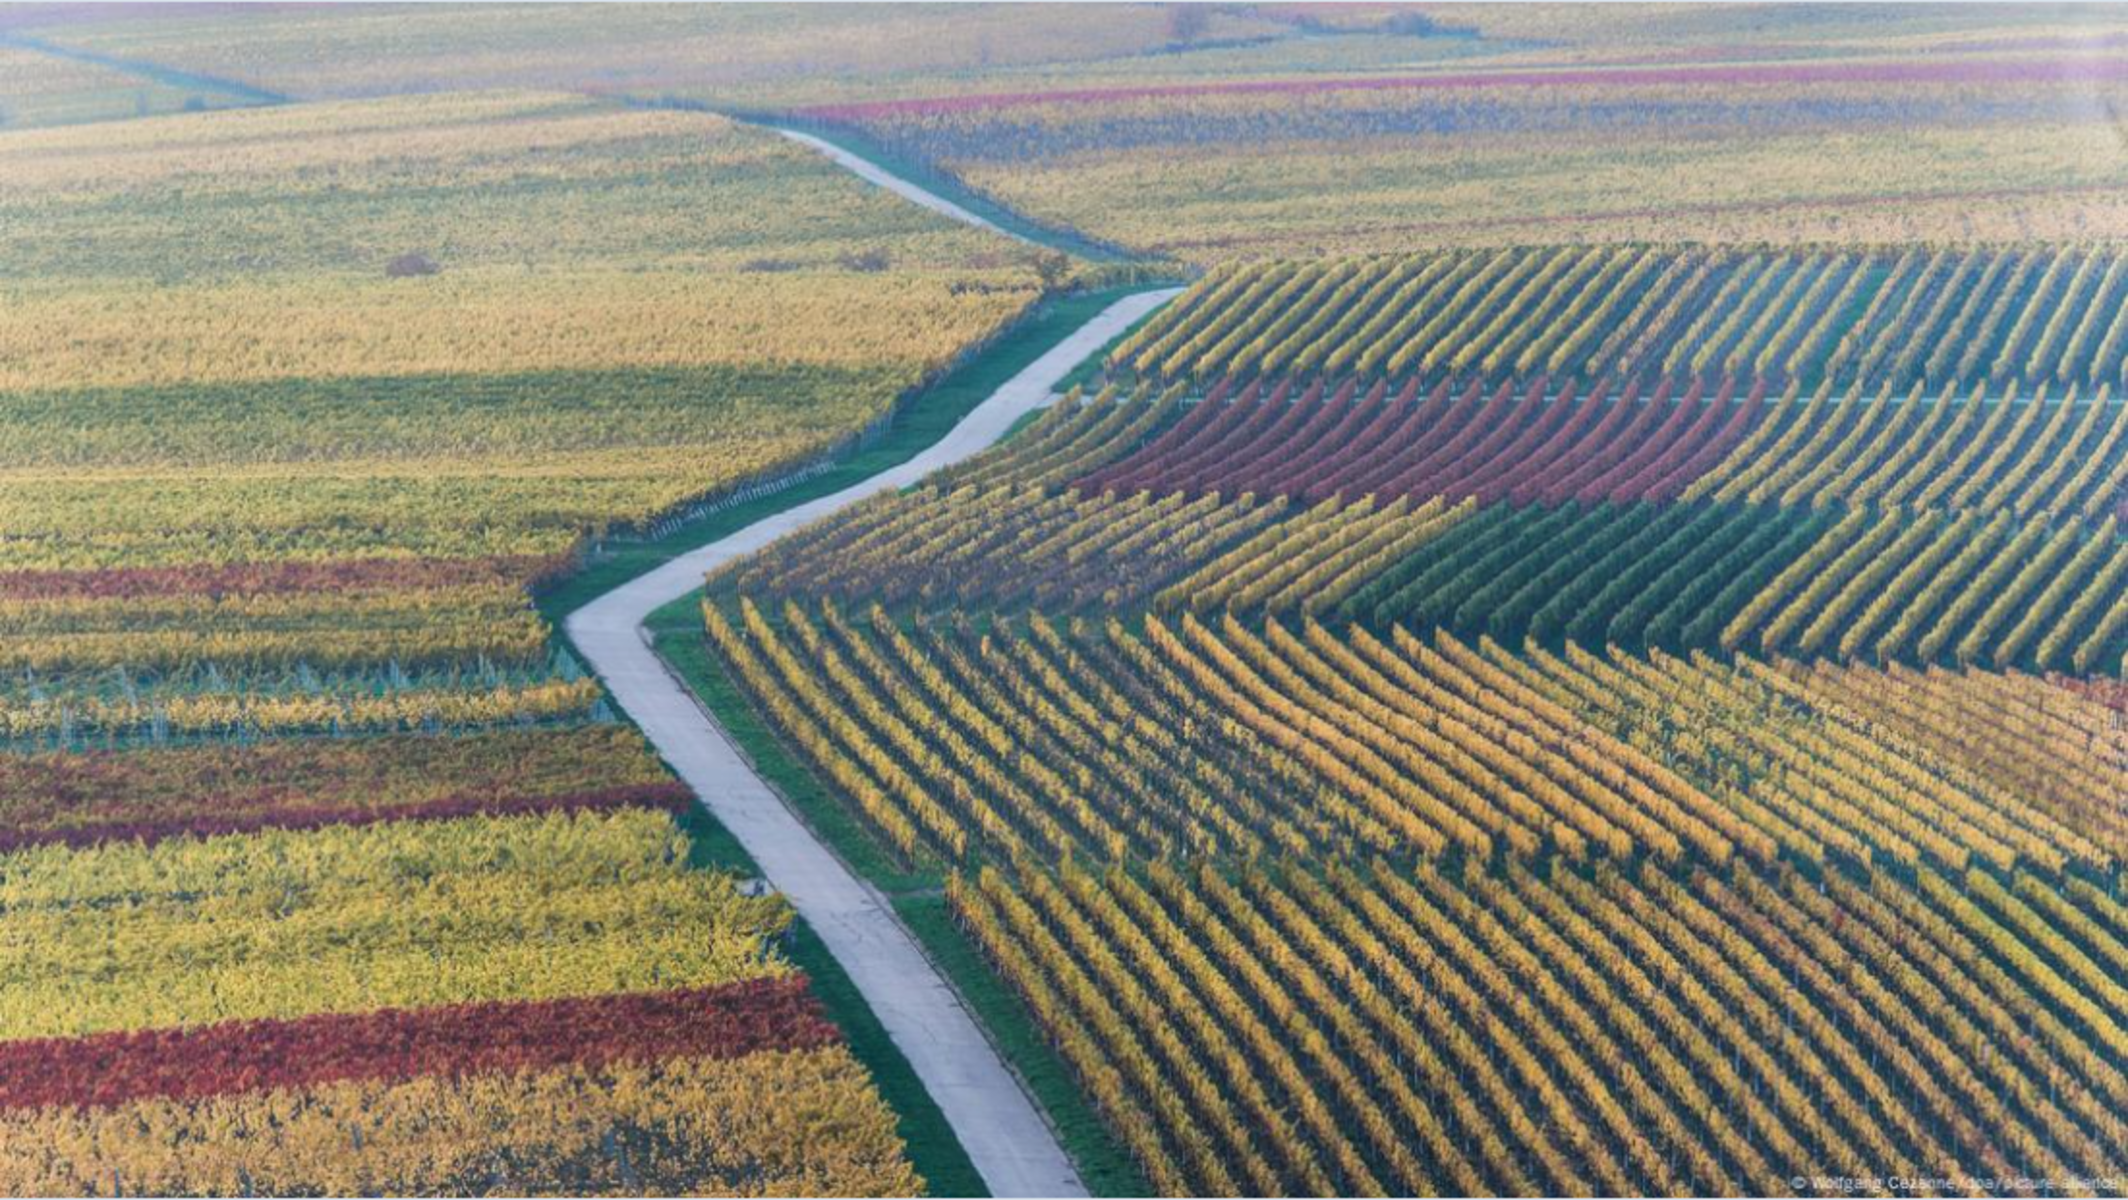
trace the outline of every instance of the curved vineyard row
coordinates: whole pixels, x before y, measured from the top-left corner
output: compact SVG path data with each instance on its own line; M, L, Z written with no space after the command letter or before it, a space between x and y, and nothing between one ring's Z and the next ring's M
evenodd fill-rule
M1439 626L1461 634L1681 648L1692 647L1892 662L1954 662L2120 674L2128 651L2128 543L2111 517L2094 530L2077 523L2051 527L1998 514L1808 509L1720 504L1574 506L1484 509L1352 588L1331 615L1378 625Z
M1179 492L1156 498L1149 493L1096 497L1017 484L967 485L949 493L934 488L883 497L802 532L776 554L738 562L711 584L761 594L801 594L927 606L949 601L1054 609L1133 604L1280 518L1289 506L1283 496L1261 504L1246 495L1227 504L1214 492L1187 501Z
M2128 508L2128 403L2114 400L2106 387L2092 400L1991 401L1978 389L1961 402L1948 394L1932 401L1918 387L1902 400L1886 395L1872 400L1855 391L1837 400L1825 394L1776 406L1722 462L1693 482L1683 496L1755 503L1885 505L1956 509L2008 510L2018 515L2056 514L2096 520Z
M1457 393L1440 384L1421 400L1413 383L1393 396L1380 384L1360 396L1349 383L1326 397L1318 385L1293 396L1289 383L1250 383L1230 399L1210 395L1136 449L1078 480L1081 491L1286 494L1306 499L1413 496L1557 503L1572 499L1668 499L1681 493L1746 437L1767 407L1757 391L1739 400L1726 385L1710 394L1696 385L1674 398L1667 383L1645 397L1636 392L1549 397L1541 378L1523 388L1506 384L1487 392L1473 385Z
M1783 869L1667 874L1651 870L1461 872L1427 865L1404 871L1378 863L1370 869L1147 867L957 876L948 892L955 914L1079 1074L1103 1116L1162 1193L1791 1194L1793 1177L1827 1174L2091 1177L2119 1174L2128 1096L2128 1031L2122 1030L2118 948L2128 931L2121 907L2096 891L2057 895L1978 872L1858 883Z
M1859 247L1764 250L1622 246L1506 248L1304 263L1271 260L1217 271L1168 317L1148 324L1112 352L1111 366L1146 378L1204 380L1279 375L1498 382L1525 377L1706 380L1728 377L1888 388L2120 383L2128 376L2128 259L2112 248L2069 246L1925 250Z
M714 604L705 611L712 643L781 734L906 856L1158 857L1176 854L1491 854L1769 860L1778 855L1963 865L1975 856L2003 865L2113 862L2118 842L2088 838L2057 816L2061 804L2099 802L2084 788L2103 770L2091 756L2046 798L2026 798L1993 778L1955 770L1926 749L1857 722L1841 704L1776 703L1771 683L1746 668L1703 668L1720 686L1667 692L1624 715L1586 705L1612 673L1683 670L1669 657L1603 662L1570 647L1571 662L1531 649L1542 670L1485 642L1482 652L1443 634L1430 645L1398 629L1388 641L1307 623L1300 629L1149 619L1141 637L1112 620L1099 631L1076 621L1063 632L1041 617L979 633L966 621L904 629L878 608L863 623L787 601L777 622L742 598L733 617ZM1748 711L1752 771L1741 775L1695 734ZM1743 689L1762 702L1738 709Z

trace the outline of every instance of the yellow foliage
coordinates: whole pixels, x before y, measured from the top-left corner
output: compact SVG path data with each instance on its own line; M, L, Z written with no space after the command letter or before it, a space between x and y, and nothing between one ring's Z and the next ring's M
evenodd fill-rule
M322 670L390 660L410 669L486 659L494 663L532 663L545 658L547 626L514 585L486 585L355 593L307 591L245 595L182 594L107 598L0 598L0 667L46 672L117 667L174 671L205 663L242 668L302 664Z
M168 384L346 376L360 377L770 363L889 370L900 381L933 367L999 326L1036 296L1032 275L1007 270L863 274L824 268L733 276L729 271L475 268L418 280L386 279L376 273L311 275L156 289L126 279L105 284L27 285L8 289L0 336L0 389ZM868 409L882 397L859 396Z
M425 1077L398 1083L347 1082L187 1101L144 1100L105 1110L45 1109L0 1113L0 1190L12 1194L310 1195L501 1194L917 1195L923 1186L904 1156L894 1117L846 1046L804 1051L768 1051L729 1060L691 1058L466 1078Z
M0 859L0 977L11 981L0 998L0 1038L75 1036L102 1031L486 1000L524 1000L705 985L780 973L787 969L766 945L790 918L781 899L741 897L731 879L687 867L688 841L663 810L622 810L380 824L76 849L44 845Z
M485 687L445 686L379 690L364 682L341 690L279 694L249 694L219 690L136 697L60 694L41 698L0 697L0 738L50 737L65 730L77 735L107 732L140 734L161 723L172 734L224 734L242 730L264 734L416 730L583 717L603 695L594 678L523 683L504 682Z

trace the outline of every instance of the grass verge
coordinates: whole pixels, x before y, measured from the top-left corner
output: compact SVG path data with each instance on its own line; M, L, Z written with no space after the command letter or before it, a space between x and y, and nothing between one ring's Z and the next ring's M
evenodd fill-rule
M655 650L700 701L751 762L756 772L776 790L802 819L857 874L888 894L936 888L944 882L939 870L909 870L861 824L861 818L794 757L760 718L748 699L708 647L700 613L700 592L655 612L647 625L653 635Z
M710 711L759 772L852 869L889 894L898 916L966 1003L1045 1112L1088 1188L1099 1196L1148 1196L1149 1183L1087 1102L1070 1071L1009 989L998 979L949 914L941 889L945 875L937 869L910 871L899 866L855 814L788 752L708 649L700 626L699 592L656 612L648 623L657 652ZM899 1066L931 1112L936 1109L882 1030L878 1033L894 1062L872 1068L886 1089L889 1070ZM865 1022L877 1029L877 1022L836 965L836 977ZM907 1127L914 1115L895 1094L888 1095ZM919 1159L918 1168L937 1189L945 1187ZM833 967L832 957L814 941L820 957ZM844 1010L831 1001L838 1023L845 1022ZM919 1132L907 1133L913 1158ZM854 1048L858 1042L854 1028L845 1023Z
M922 1082L834 956L802 919L794 919L782 948L786 958L807 974L813 990L844 1037L852 1053L870 1072L883 1098L897 1117L897 1127L913 1166L924 1179L931 1196L980 1197L989 1194L980 1174ZM693 841L689 864L697 868L726 871L745 877L758 877L761 871L740 843L698 804L687 808L676 820ZM699 655L701 638L694 639Z
M983 1197L991 1194L942 1112L844 969L808 925L795 921L785 950L789 958L808 974L813 988L842 1032L853 1054L869 1069L885 1101L897 1116L899 1130L913 1166L925 1181L929 1195L945 1197Z
M1067 392L1074 387L1091 387L1104 377L1108 359L1117 346L1134 334L1161 310L1157 309L1143 315L1113 337L1094 354L1076 367L1060 381L1057 390Z
M943 895L923 894L895 898L896 912L940 971L948 978L1047 1114L1087 1188L1094 1196L1148 1196L1154 1194L1144 1174L1108 1131L1082 1093L1069 1067L1028 1017L1020 1000L1000 981L951 916Z

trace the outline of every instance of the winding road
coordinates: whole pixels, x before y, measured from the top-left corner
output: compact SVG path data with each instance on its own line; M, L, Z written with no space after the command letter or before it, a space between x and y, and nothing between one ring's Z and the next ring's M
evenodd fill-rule
M795 506L684 554L588 603L566 617L566 631L611 693L716 818L730 830L841 963L942 1111L988 1186L997 1196L1083 1196L1086 1190L1048 1125L955 993L895 916L888 899L858 877L786 806L652 650L642 625L653 611L698 589L709 571L881 490L901 487L990 446L1022 416L1044 405L1069 370L1180 290L1168 289L1131 295L1113 304L997 389L936 443L913 458L839 492Z
M1018 233L1005 229L960 205L897 176L868 160L815 135L787 128L774 127L782 136L813 149L862 179L888 190L911 202L960 222L1032 245L1038 244Z

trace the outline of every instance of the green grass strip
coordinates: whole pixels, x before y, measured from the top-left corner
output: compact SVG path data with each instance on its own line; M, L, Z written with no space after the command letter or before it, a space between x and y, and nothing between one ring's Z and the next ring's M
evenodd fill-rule
M752 763L754 770L790 804L802 819L858 875L888 893L940 888L945 878L937 868L907 869L864 825L862 815L840 799L788 750L755 710L749 698L709 648L703 632L699 592L654 613L649 623L657 652L702 703Z
M837 960L802 918L795 918L780 947L785 957L808 975L812 992L819 998L855 1057L869 1070L883 1098L897 1116L899 1132L911 1161L933 1196L978 1197L989 1195L983 1180L936 1103ZM691 866L759 878L761 870L737 839L701 806L695 804L677 818L692 840ZM659 646L666 659L708 660L703 639L670 639ZM692 673L674 661L698 692ZM784 785L773 775L767 775L780 789ZM720 711L719 720L732 727Z
M893 901L898 915L940 971L948 978L1046 1113L1087 1188L1095 1196L1148 1196L1154 1194L1148 1179L1110 1133L1083 1093L1070 1069L1030 1018L1019 998L1004 985L954 921L942 894L920 894L898 897Z

